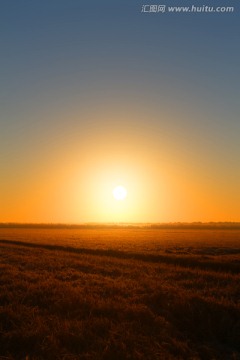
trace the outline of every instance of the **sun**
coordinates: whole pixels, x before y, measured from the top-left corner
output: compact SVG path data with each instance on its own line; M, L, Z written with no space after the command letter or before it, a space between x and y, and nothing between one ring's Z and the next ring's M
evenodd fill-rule
M119 201L119 200L123 200L125 199L127 195L127 191L126 188L120 185L116 187L113 190L113 195L115 199Z

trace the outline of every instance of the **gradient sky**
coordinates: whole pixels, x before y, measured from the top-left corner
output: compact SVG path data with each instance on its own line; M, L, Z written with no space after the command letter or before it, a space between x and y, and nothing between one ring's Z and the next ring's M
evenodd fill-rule
M240 3L236 0L205 1L165 0L157 4L176 5L208 5L235 6L235 13L211 14L147 14L141 13L141 5L157 3L130 0L112 1L52 0L0 0L0 187L0 222L69 222L73 223L110 221L141 222L212 221L240 221L240 113L239 109L240 89ZM119 184L126 186L129 195L125 201L118 202L112 198L112 189Z

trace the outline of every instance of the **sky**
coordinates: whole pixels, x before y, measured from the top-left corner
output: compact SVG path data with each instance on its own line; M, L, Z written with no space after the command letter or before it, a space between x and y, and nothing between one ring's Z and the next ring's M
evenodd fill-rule
M89 222L147 222L240 221L240 112L239 108L240 88L240 5L238 0L192 0L165 0L159 3L139 1L79 0L0 0L0 222L82 223ZM234 6L234 12L168 13L168 6L193 6ZM126 199L118 202L111 193L118 184L124 186L128 193ZM149 12L149 5L166 5L166 12ZM142 5L147 5L146 12L142 12Z

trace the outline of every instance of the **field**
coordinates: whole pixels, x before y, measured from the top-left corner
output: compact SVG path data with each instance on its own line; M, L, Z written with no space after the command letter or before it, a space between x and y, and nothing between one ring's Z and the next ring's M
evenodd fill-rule
M88 229L0 228L0 359L35 360L75 359L92 360L111 360L208 359L240 359L240 229L162 229L140 228L93 228Z

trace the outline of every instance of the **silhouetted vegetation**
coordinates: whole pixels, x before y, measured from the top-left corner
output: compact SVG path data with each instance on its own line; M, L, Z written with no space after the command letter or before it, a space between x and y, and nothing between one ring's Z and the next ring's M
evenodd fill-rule
M181 231L130 229L77 230L29 229L3 229L0 233L0 359L55 360L59 359L117 360L134 359L138 360L181 359L240 359L240 231L230 231L216 232L211 230L203 232L191 230Z
M40 229L44 228L49 229L116 229L123 228L130 229L134 228L138 229L202 229L229 229L227 230L236 229L240 229L240 222L207 222L209 223L197 222L186 223L182 222L174 222L172 223L87 223L77 224L55 223L0 223L0 228L25 228Z

